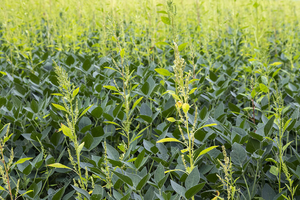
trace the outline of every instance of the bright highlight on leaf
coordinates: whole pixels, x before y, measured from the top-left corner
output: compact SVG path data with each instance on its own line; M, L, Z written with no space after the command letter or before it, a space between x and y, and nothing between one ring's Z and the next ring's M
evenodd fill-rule
M58 109L66 112L68 111L62 106L61 105L52 103L53 106Z
M165 138L163 139L162 139L156 142L157 143L171 142L177 142L182 143L182 142L174 138Z
M54 164L50 164L46 166L57 168L63 168L72 170L72 169L62 164L58 163L52 163Z
M176 121L173 117L170 117L166 119L171 122L175 122Z
M213 146L209 147L201 151L197 157L198 158L202 155L203 155L214 149L218 147L219 146Z
M27 157L29 158L24 158L20 159L15 163L14 164L14 165L21 164L27 161L32 159L32 157Z
M73 137L71 129L63 124L61 124L61 129L64 135L65 135L71 139L72 141L73 139Z
M166 69L161 68L158 68L154 70L161 75L166 76L171 76L171 73Z
M185 114L187 113L190 107L189 104L185 103L182 105L182 109Z

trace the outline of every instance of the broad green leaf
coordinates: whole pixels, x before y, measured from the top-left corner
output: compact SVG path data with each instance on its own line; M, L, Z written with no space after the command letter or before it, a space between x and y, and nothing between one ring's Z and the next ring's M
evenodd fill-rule
M46 166L57 168L63 168L72 170L72 169L62 164L58 163L52 163L54 164L50 164Z
M77 95L79 91L79 86L78 88L74 90L72 95L73 97L73 98Z
M145 154L145 150L142 150L141 154L140 152L136 159L134 164L137 169L139 168L144 158Z
M270 118L266 124L264 128L264 132L265 136L268 136L271 129L273 125L275 118L275 116L274 116Z
M20 159L15 163L13 164L15 165L24 163L24 162L32 159L32 157L27 157L29 158L24 158Z
M115 91L118 92L119 92L115 86L106 85L102 87Z
M209 147L205 149L200 152L196 159L200 157L200 156L205 154L214 149L218 147L219 146L212 146L210 147Z
M187 114L188 111L190 107L188 103L184 103L182 106L182 109L185 114Z
M73 185L71 185L77 192L81 194L89 200L90 200L90 196L88 192L84 190Z
M267 86L261 83L259 85L261 91L265 93L268 93L269 89Z
M54 200L57 199L62 199L63 195L65 191L65 186L57 190L52 199Z
M71 139L72 141L73 139L73 135L70 128L66 126L63 124L61 124L61 129L64 135L65 135Z
M147 175L142 178L142 179L138 184L136 188L137 190L141 190L146 184L149 179L150 179L151 175L148 173Z
M7 73L3 71L0 71L1 74L6 75L7 75Z
M275 166L271 166L270 171L270 173L277 177L279 172L277 167Z
M161 45L170 45L168 43L164 42L158 42L154 44L158 46Z
M171 185L175 192L184 197L186 192L185 188L182 186L178 184L172 180L171 181Z
M231 159L233 163L239 165L241 167L242 167L247 158L247 154L245 149L243 148L241 144L235 143L232 146L232 152L230 154Z
M62 106L61 105L52 103L53 106L58 109L66 112L68 111Z
M185 196L188 200L189 199L195 195L205 186L205 182L201 183L192 187L185 192Z
M200 174L198 168L199 167L194 167L194 168L188 176L185 181L185 186L187 190L195 186L199 183L200 179Z
M0 190L6 190L1 186L0 186Z
M161 11L157 11L157 13L168 14L166 11L162 10Z
M169 18L167 17L162 16L161 19L164 24L171 25L171 22Z
M79 118L83 116L93 105L94 104L91 105L84 110L79 117Z
M115 175L119 177L122 181L131 186L133 186L133 183L130 177L123 174L119 173L115 171L112 171Z
M171 73L166 69L162 68L158 68L154 70L161 75L166 76L171 76Z
M180 52L181 51L186 47L188 43L182 43L184 44L180 44L178 47L178 51Z

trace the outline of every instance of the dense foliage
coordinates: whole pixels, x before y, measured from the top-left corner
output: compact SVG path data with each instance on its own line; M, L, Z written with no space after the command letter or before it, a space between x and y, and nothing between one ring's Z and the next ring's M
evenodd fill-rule
M258 199L263 200L300 199L300 157L298 141L298 132L300 128L299 27L299 15L300 2L289 0L282 1L262 0L188 0L182 1L136 0L90 1L78 0L44 1L40 0L14 1L2 0L0 10L0 159L0 195L2 199L118 199L172 200L179 199Z

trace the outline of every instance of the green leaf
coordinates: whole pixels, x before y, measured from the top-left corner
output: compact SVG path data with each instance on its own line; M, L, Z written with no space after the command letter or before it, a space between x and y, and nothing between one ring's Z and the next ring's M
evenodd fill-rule
M58 96L64 97L63 96L63 95L59 93L51 93L51 95Z
M147 175L142 178L142 179L138 184L136 188L137 190L141 190L145 185L150 178L151 177L149 173Z
M216 126L218 124L214 123L211 123L213 124L208 124L200 127L199 129L201 129L207 127Z
M63 187L58 190L57 191L52 198L54 200L58 199L62 199L63 195L65 191L65 187Z
M83 141L78 147L78 153L79 155L85 143Z
M140 152L136 159L134 164L137 169L139 168L144 158L145 152L145 150L142 150L141 154Z
M122 181L131 186L133 186L133 183L130 177L123 174L119 173L115 171L112 171L115 175L119 177Z
M185 185L186 189L189 189L198 184L200 180L200 174L198 168L199 167L195 167L192 171L188 176L185 181Z
M38 113L39 109L38 108L38 103L34 100L32 100L31 104L31 108L34 113Z
M184 143L174 138L165 138L163 139L162 139L156 142L157 143L171 142L175 142Z
M106 85L102 87L115 91L119 92L115 86Z
M144 97L140 97L137 101L135 101L131 109L132 110L138 105L143 98Z
M170 117L166 119L170 122L175 122L176 120L172 117Z
M52 103L53 106L58 109L66 112L68 111L62 106L61 105Z
M169 18L167 17L162 16L161 19L164 24L171 25L171 22Z
M79 117L79 118L83 116L93 105L94 104L91 105L84 110Z
M71 139L71 140L75 139L73 137L73 135L70 128L66 126L63 124L61 124L61 129L64 135L65 135Z
M194 89L190 90L189 95L194 93L197 89L198 88L192 88Z
M72 95L73 97L73 98L77 95L79 91L79 86L78 88L74 90Z
M104 121L103 123L111 124L121 127L120 125L115 122L111 121Z
M88 71L92 65L92 64L89 59L86 59L83 64L82 67L85 71Z
M273 73L272 78L273 78L278 74L281 69L280 67L279 69L278 69Z
M157 46L164 45L166 46L169 45L168 43L164 42L158 42L154 44Z
M265 136L269 136L268 135L273 125L275 118L275 116L272 116L268 121L265 126L264 128L264 132Z
M285 132L290 123L292 119L291 117L288 121L287 120L284 126L283 131L284 132Z
M52 163L54 164L50 164L46 166L57 168L61 168L68 169L72 170L72 169L62 164L58 163Z
M188 103L184 103L182 106L182 109L185 114L187 114L188 111L190 107Z
M171 181L171 185L175 192L179 194L184 197L186 192L185 188L178 184L172 180Z
M0 186L0 190L6 190L1 186Z
M265 93L268 93L269 89L267 86L261 83L259 85L261 91Z
M275 62L270 65L272 66L277 66L283 64L282 62Z
M277 167L275 166L271 166L270 171L270 173L277 177L279 172Z
M124 58L125 54L125 49L123 48L120 52L121 59L122 58Z
M219 146L212 146L210 147L209 147L205 149L200 152L196 159L200 157L200 156L205 154L214 149Z
M239 165L241 167L242 167L247 158L247 154L245 150L240 144L236 143L234 143L232 147L232 152L230 154L231 158L233 163Z
M154 70L161 75L166 76L171 76L171 73L166 69L162 68L158 68Z
M201 183L192 187L186 191L185 196L188 200L189 199L195 195L205 186L205 182Z
M84 190L73 185L71 185L76 191L84 196L89 200L90 200L90 196L88 192Z
M188 43L182 43L184 44L180 44L178 47L178 51L180 52L181 51L186 47Z
M23 158L18 160L18 161L14 163L14 165L21 164L27 161L32 159L32 157L27 157L29 158Z

